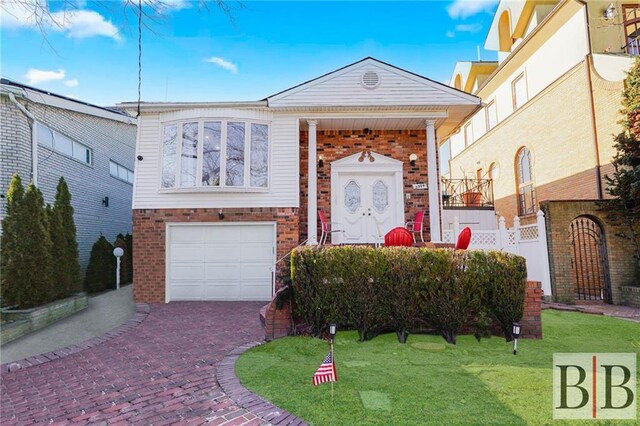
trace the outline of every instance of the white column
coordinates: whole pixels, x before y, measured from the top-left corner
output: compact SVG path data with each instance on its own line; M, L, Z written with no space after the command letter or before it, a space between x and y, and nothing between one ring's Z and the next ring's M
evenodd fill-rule
M317 162L316 158L317 134L317 121L312 120L308 120L308 192L307 196L308 210L308 245L318 245L317 236Z
M440 209L440 193L438 183L439 182L437 161L436 148L435 123L431 120L426 120L427 161L428 167L428 183L429 205L430 229L432 242L441 242Z

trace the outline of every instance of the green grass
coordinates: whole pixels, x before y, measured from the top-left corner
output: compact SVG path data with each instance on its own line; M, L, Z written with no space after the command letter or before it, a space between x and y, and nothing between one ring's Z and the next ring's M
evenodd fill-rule
M518 355L512 355L511 344L496 336L478 342L471 336L459 336L457 346L446 344L440 336L411 335L406 345L398 344L395 334L386 334L364 343L357 342L357 333L353 331L339 332L336 338L335 355L339 381L334 384L334 397L331 399L331 384L312 386L312 376L328 351L327 342L307 337L288 337L254 348L239 357L236 371L243 385L288 411L315 425L499 424L510 425L552 423L552 358L554 352L640 352L640 324L607 317L545 310L543 314L543 340L519 340ZM576 420L565 424L578 424ZM589 424L606 424L590 421Z

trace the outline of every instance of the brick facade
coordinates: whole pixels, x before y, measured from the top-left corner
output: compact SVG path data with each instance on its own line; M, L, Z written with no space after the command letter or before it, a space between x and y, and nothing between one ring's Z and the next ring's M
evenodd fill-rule
M53 203L57 184L62 175L67 182L72 198L81 265L84 270L88 262L92 245L102 235L113 242L117 234L131 232L131 213L132 185L110 175L109 161L112 160L129 169L134 170L136 134L136 125L98 117L38 103L19 101L43 124L53 130L87 146L92 150L92 164L88 164L41 145L38 146L38 185L43 194L46 203ZM0 96L1 102L0 150L2 157L0 172L0 191L5 194L13 173L19 173L25 185L31 180L32 145L31 126L25 115L5 96ZM0 218L4 216L6 199L0 197ZM103 197L109 197L109 208L102 204Z
M612 225L605 220L605 214L599 210L594 201L547 201L541 206L545 214L549 249L552 293L556 302L575 303L574 280L572 269L572 262L570 232L570 223L579 216L586 216L598 222L604 231L609 274L614 305L624 303L621 293L621 286L637 286L636 271L637 264L633 256L633 246L632 242L620 236L625 231L620 227Z
M322 156L324 164L323 168L318 167L317 179L318 185L318 209L326 213L327 220L331 221L331 162L365 150L369 150L403 162L404 206L405 215L403 223L413 219L416 212L425 210L425 238L428 242L429 212L428 191L412 189L413 183L427 183L428 175L426 152L426 130L371 130L365 134L364 130L319 130L317 134L317 157ZM308 168L308 132L302 131L300 135L300 200L302 208L300 212L300 241L307 239L307 204L308 182L307 172ZM418 158L415 166L410 166L409 159L410 154L416 154ZM320 225L318 221L318 237L320 234Z
M209 209L141 209L133 211L134 253L133 263L134 271L134 298L135 302L160 303L165 303L166 223L195 222L205 222L209 223L224 222L276 222L277 228L277 257L281 258L298 244L298 208L246 208L224 209L224 219L219 219L217 207Z

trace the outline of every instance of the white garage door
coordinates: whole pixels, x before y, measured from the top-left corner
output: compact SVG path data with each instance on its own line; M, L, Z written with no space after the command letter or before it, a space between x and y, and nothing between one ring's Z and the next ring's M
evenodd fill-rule
M272 280L271 269L273 265L275 253L275 224L253 224L235 223L224 224L169 225L167 259L168 270L167 281L168 301L217 300L253 300L266 301L272 298Z

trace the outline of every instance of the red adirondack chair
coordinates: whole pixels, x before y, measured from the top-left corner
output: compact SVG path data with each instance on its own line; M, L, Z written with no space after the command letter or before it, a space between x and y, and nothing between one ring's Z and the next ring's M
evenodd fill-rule
M470 243L472 232L471 234L471 229L468 227L466 227L460 232L457 243L455 247L456 250L466 250L468 247Z
M344 228L341 223L333 222L328 222L325 217L324 212L318 210L318 215L321 222L321 235L319 241L319 245L325 244L329 235L335 233L345 233Z
M396 227L391 230L386 234L384 238L385 246L404 246L409 247L413 246L414 239L411 233L406 228L402 227Z

